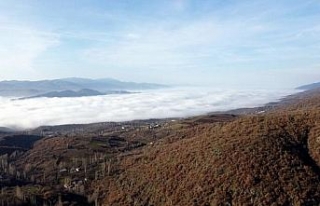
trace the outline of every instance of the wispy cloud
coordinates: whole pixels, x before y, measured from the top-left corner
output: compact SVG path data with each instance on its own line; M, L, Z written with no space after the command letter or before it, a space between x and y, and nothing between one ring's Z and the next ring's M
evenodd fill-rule
M209 22L196 22L187 25L170 28L172 25L150 25L142 26L142 28L133 28L127 31L126 35L119 36L118 39L110 44L104 45L98 45L92 48L87 49L84 53L88 60L97 61L103 64L109 64L110 66L141 67L157 67L170 66L172 67L183 66L191 63L191 60L205 54L200 53L196 55L190 50L197 48L198 51L201 47L216 40L219 31L213 23Z
M34 62L45 52L50 48L58 45L59 41L58 36L52 33L37 30L27 26L15 25L10 23L0 25L0 61L1 73L7 74L12 73L11 78L22 77L25 75L30 77L30 74L36 75L36 71L34 68Z
M168 72L177 69L182 73L191 66L195 69L208 71L222 70L230 70L234 71L241 70L245 73L251 72L252 68L268 70L292 68L292 62L303 64L308 67L308 62L316 61L319 50L316 41L320 33L313 21L318 15L302 15L301 13L310 6L312 2L300 3L296 5L289 5L282 3L268 3L261 1L253 2L245 1L232 4L223 8L219 11L203 15L194 19L167 22L160 20L138 24L140 26L129 26L123 31L126 35L117 37L106 44L95 44L83 52L84 57L88 62L109 68L126 68L134 72L136 68L147 70L158 69ZM302 20L310 19L308 24L302 24ZM185 1L176 1L177 4L186 4ZM212 76L218 72L212 72Z

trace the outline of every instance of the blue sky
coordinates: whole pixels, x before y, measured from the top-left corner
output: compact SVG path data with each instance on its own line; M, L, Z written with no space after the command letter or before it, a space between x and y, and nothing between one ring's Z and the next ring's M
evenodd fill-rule
M320 81L320 0L258 0L254 1L244 0L156 0L152 1L142 0L133 1L125 0L24 0L18 1L0 0L0 80L13 79L48 79L68 77L77 77L100 78L111 77L126 81L153 82L172 84L184 84L211 85L217 87L256 87L288 88L312 82Z

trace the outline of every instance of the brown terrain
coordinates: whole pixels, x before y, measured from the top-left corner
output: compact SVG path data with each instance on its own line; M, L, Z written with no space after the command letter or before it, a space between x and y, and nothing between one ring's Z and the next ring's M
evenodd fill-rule
M43 127L33 130L21 132L0 132L0 205L135 205L139 206L156 205L278 205L320 205L320 90L311 90L290 96L277 103L268 104L264 107L234 110L223 114L217 113L185 119L169 119L137 121L118 123L101 123L85 125L69 125L49 127Z

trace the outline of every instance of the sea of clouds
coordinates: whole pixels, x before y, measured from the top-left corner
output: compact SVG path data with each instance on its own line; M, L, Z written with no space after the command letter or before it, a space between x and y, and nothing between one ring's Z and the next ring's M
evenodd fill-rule
M260 106L271 101L276 101L285 96L296 92L291 90L283 91L257 90L224 90L204 88L175 88L173 89L153 90L143 91L138 93L72 98L42 98L19 100L15 98L0 97L0 127L6 127L20 129L34 128L43 125L54 125L69 124L88 123L110 121L125 121L138 119L184 117L203 114L215 111L222 111L239 108Z

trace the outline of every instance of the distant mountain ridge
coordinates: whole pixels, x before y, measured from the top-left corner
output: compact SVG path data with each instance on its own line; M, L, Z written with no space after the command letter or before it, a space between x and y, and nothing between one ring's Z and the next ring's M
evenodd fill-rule
M97 96L115 94L129 94L132 92L124 91L111 91L104 93L99 92L99 91L88 89L83 89L79 91L66 90L58 92L57 91L51 92L46 93L34 96L20 98L17 100L31 99L45 97L49 98L60 97L60 98L65 97L82 97Z
M84 90L94 90L100 93L107 93L111 91L135 90L154 89L162 88L167 86L165 85L149 83L145 83L125 82L114 79L107 78L105 79L96 79L74 78L67 78L63 79L46 80L36 81L19 81L15 80L9 81L0 81L0 96L9 96L28 97L40 95L43 95L47 93L55 92L72 91L74 92Z
M320 82L316 82L318 83L314 83L306 85L301 86L296 89L305 90L309 90L316 89L320 88Z
M52 98L53 97L73 97L90 96L95 96L104 95L104 94L99 92L95 90L85 89L78 91L66 90L58 92L57 91L51 92L46 93L34 96L20 98L20 100L23 99L28 99L44 97Z

